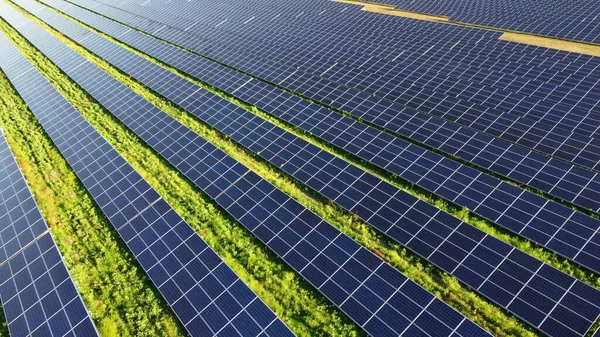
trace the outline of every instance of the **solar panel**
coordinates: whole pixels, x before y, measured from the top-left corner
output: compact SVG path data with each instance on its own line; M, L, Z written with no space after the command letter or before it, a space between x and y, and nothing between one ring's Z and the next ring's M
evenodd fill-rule
M1 139L0 144L0 261L0 265L5 263L9 258L16 254L36 240L37 238L46 233L48 229L21 173L11 153L8 144L0 130Z
M293 336L292 332L275 315L193 230L92 127L52 86L40 73L36 71L3 35L0 42L3 51L0 62L8 77L105 214L118 232L191 336L222 335L235 336ZM13 23L23 17L6 4L0 4L3 17ZM40 39L45 39L40 27L26 21L24 26ZM10 308L5 306L8 318ZM18 76L26 71L28 76Z
M10 333L12 337L25 336L99 336L97 331L70 276L50 233L45 233L0 267L0 297Z
M38 235L22 242L22 246L4 259L0 265L0 299L11 336L71 336L98 336L96 329L72 280L53 239L45 223L5 138L2 129L0 129L0 177L2 184L0 206L4 209L0 214L8 214L0 222L6 228L24 228L23 231L34 232L35 228L40 227ZM7 212L3 211L12 206ZM17 207L19 212L14 211Z
M63 70L149 144L189 177L194 176L193 181L243 224L368 332L376 336L387 336L391 334L422 334L434 336L457 335L487 335L483 330L368 251L300 205L271 185L134 93L128 88L88 62L81 63ZM37 26L27 25L27 30L21 30L26 19L6 6L3 16L35 45L59 66L70 65L70 57L84 59L66 46L59 43ZM116 103L113 97L120 97L121 101ZM231 199L239 193L239 200Z
M94 22L97 29L109 30L136 48L157 57L162 61L198 77L212 85L231 92L246 102L257 106L360 157L469 209L503 226L591 269L600 271L600 263L595 252L599 247L592 239L600 225L598 221L526 191L521 190L499 180L435 154L347 118L334 114L274 87L262 83L242 74L207 61L144 35L128 29L108 20L102 25L97 24L99 19L92 20L92 13L79 11L77 19ZM141 68L139 61L131 60L125 61L121 49L99 39L88 39L77 26L65 25L66 21L51 17L43 11L35 11L38 15L74 39L81 35L86 47L152 87L155 77L161 78L169 84L154 83L155 90L196 114L213 109L210 103L200 107L195 100L197 96L204 95L204 91L188 95L198 89L192 85L182 94L178 91L187 86L176 76L156 67L151 70ZM262 142L253 145L253 149L278 165L290 161L267 155L278 150L266 150ZM283 169L305 183L311 174L305 170L283 165ZM317 189L330 199L337 200L340 194L333 190L321 187L327 182L318 182ZM220 123L230 128L228 135L237 135L240 141L250 144L248 139L242 139L253 131L246 131L236 134L230 123ZM205 114L199 116L207 120L216 119ZM338 175L339 170L327 173L334 177ZM276 134L270 139L281 139L280 135ZM336 190L343 191L348 188L339 186ZM298 148L305 148L308 144L302 143Z
M217 56L212 50L204 50L205 44L200 43L193 35L163 27L156 35L173 43L181 45L200 52L205 52L219 60L274 82L281 83L286 87L318 100L319 93L312 94L307 90L320 83L325 103L347 111L360 118L453 155L500 174L586 208L600 210L600 178L597 173L535 153L515 145L438 119L434 117L411 113L410 109L406 109L353 89L330 83L325 79L314 78L297 70L284 67L280 64L272 64L237 53L220 52ZM139 25L143 20L133 18L126 12L112 13L118 9L101 5L93 8L117 20L130 24L143 30L149 27L145 24ZM78 0L81 5L85 5L84 0ZM154 31L146 30L149 34Z
M278 158L273 164L285 163L284 167L293 167L292 172L308 163L315 166L312 178L305 183L319 190L323 186L336 194L332 199L338 201L342 190L356 196L355 200L346 198L342 205L369 220L373 218L375 210L380 210L382 215L370 222L402 244L406 245L449 272L456 272L457 277L533 324L546 323L547 319L539 315L552 308L527 307L529 302L518 296L542 296L548 281L556 279L552 274L562 274L513 248L476 230L470 232L465 228L472 228L407 194L399 194L395 188L357 170L328 154L315 148L311 152L309 144L293 137L259 119L211 94L165 70L97 36L86 36L83 44L108 61L112 62L145 84L181 104L210 124L214 125L268 159ZM68 36L72 34L83 36L79 31L84 29L64 19L47 20ZM226 204L236 200L248 189L249 185L244 188L220 191L217 198L224 198ZM405 216L409 219L426 219L422 222L413 221L414 230L412 234L394 221ZM508 270L523 267L525 279L510 278ZM338 167L339 171L331 175L341 177L332 183L322 179L329 175L327 170ZM562 335L568 332L549 324L539 327ZM509 255L497 260L502 265L494 267L494 257L490 252L502 252ZM477 261L490 267L489 275L482 270L474 271ZM449 235L456 231L456 236L446 239L437 236L445 226ZM579 294L580 298L594 292L591 287L584 286ZM299 153L306 157L299 156L300 167L296 167L291 158L293 153ZM530 277L543 280L545 286L529 284ZM466 241L472 241L472 251L460 251ZM570 290L555 283L554 289L563 292ZM287 140L291 143L282 151L280 146ZM571 315L578 316L576 307L571 307ZM44 11L37 10L35 14L45 18ZM247 201L265 198L261 196L252 196ZM503 288L510 281L515 289ZM385 204L390 198L395 201L395 205ZM462 271L460 267L463 261L469 261ZM394 213L403 206L407 212ZM563 320L564 327L573 322ZM420 228L424 223L427 229L421 232ZM545 313L546 317L556 317L549 313ZM435 213L433 220L426 218ZM239 214L243 214L242 210L235 208ZM228 181L237 181L234 176ZM303 173L311 177L305 169ZM555 304L562 309L567 307Z

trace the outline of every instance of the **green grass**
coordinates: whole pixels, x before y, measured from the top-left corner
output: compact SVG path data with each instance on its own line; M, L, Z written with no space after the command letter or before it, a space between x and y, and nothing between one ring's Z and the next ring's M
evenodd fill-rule
M392 264L401 271L490 331L499 336L535 336L534 332L496 306L478 296L462 285L454 278L440 271L414 255L385 238L359 219L312 192L306 187L285 174L279 169L269 165L253 154L168 101L119 71L85 49L62 37L63 41L159 107L208 140L222 149L316 213Z
M88 95L4 22L0 22L0 29L8 34L21 50L83 115L125 158L200 234L239 276L300 336L363 336L364 332L352 322L240 225L212 203L208 198L114 118L91 99ZM135 296L121 296L112 287L113 280L106 275L100 275L107 289L100 294L88 294L89 288L86 284L92 282L86 274L94 258L76 250L82 247L74 247L73 233L62 235L53 230L62 252L69 262L70 271L75 269L74 276L88 306L95 316L97 322L103 322L103 311L93 305L100 300L107 311L120 304L134 307ZM22 139L31 136L31 132L17 130L31 125L40 126L33 119L16 123L4 122L7 132L21 143L38 144L39 139ZM152 308L137 306L139 319L129 320L118 331L130 331L143 319L154 311L167 311L164 303L155 302L159 304ZM57 211L52 204L54 199L72 202L68 194L58 194L40 201L49 216ZM40 182L51 180L61 184L64 180L62 175L74 173L67 169L68 173L62 172L52 179L45 177L34 178ZM37 148L26 147L18 153L20 158L27 158L29 152L35 152ZM145 332L140 328L130 335L159 335L163 332ZM19 111L12 108L3 110L3 118L10 118L10 111ZM11 101L19 101L12 92L12 96L4 95ZM146 285L146 292L153 292L151 285ZM116 270L111 275L116 278L121 277ZM81 255L78 261L71 260L76 255ZM46 135L37 135L42 138L49 142ZM56 148L51 149L59 157ZM74 185L73 181L65 185ZM102 296L111 296L105 300ZM27 111L23 106L20 111ZM77 219L84 222L88 219ZM125 271L131 268L121 268Z

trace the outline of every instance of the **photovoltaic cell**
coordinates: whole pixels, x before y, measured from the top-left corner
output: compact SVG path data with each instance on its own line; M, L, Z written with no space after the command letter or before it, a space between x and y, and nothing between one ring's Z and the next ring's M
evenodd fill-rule
M21 248L14 252L0 264L0 299L10 334L12 337L27 336L98 336L96 329L72 280L52 237L48 232L46 225L12 153L1 129L0 130L0 175L3 186L2 195L4 199L0 200L0 207L7 207L15 197L19 201L16 205L27 217L4 218L0 223L11 228L28 225L40 226L41 234L28 240ZM13 210L7 214L16 214Z
M472 336L487 335L484 331L398 272L373 254L350 239L265 181L140 97L99 69L81 59L82 63L63 70L110 110L146 142L160 153L251 231L368 332L376 336L399 335L403 333L410 335L451 336ZM62 68L64 60L70 57L66 54L78 55L52 38L37 27L27 26L27 30L18 30ZM15 26L25 19L8 9L7 19ZM118 103L114 101L114 96L122 98ZM370 302L362 302L362 298L369 298Z
M3 51L0 62L8 77L105 214L118 232L191 336L221 335L236 336L293 336L292 332L273 313L190 227L93 128L12 45L3 35L0 42ZM6 4L0 4L2 15L13 23L22 16ZM44 39L41 29L28 21L27 28L40 38ZM19 76L26 71L28 76Z
M543 296L543 289L538 285L528 285L530 279L526 278L521 280L509 276L509 269L519 266L525 270L530 269L527 273L533 278L538 277L545 280L556 278L552 274L561 273L556 270L542 266L541 262L528 262L525 254L515 250L509 246L484 235L475 239L476 233L469 233L465 228L457 230L457 235L447 240L449 245L443 246L437 253L435 247L426 247L438 239L430 235L436 232L434 228L439 232L443 227L438 226L447 223L451 223L448 216L444 217L442 212L437 211L439 218L432 222L426 232L431 234L419 234L419 230L415 235L416 239L408 241L410 247L422 255L431 257L435 263L450 272L454 271L463 278L463 281L505 306L514 311L520 316L534 324L539 317L543 318L538 324L545 323L550 315L540 316L544 309L531 307L527 310L528 302L518 298L519 295L528 296L537 294ZM225 103L219 103L220 98L212 99L210 95L189 83L174 79L178 77L156 66L152 67L150 63L141 60L131 54L119 53L119 48L97 37L86 36L84 44L110 62L116 62L121 68L151 87L177 102L190 101L186 108L204 112L203 119L207 120L209 124L216 123L218 128L230 128L231 132L237 132L231 135L235 139L239 139L236 134L244 136L240 141L250 140L250 148L264 156L269 150L261 146L269 144L269 139L277 139L281 145L287 137L280 133L269 136L273 131L256 120L252 122L241 117L243 110L233 108L227 109ZM494 251L503 252L510 255L499 260L506 263L498 269L498 274L491 277L480 269L470 276L468 272L473 272L472 268L477 268L476 265L471 264L463 270L458 267L460 260L471 262L477 260ZM385 210L384 205L375 195L384 195L389 192L383 187L376 189L377 183L366 190L373 192L366 199L363 195L353 202L363 199L361 203L380 203L379 205L370 207L361 205L357 210L358 204L354 205L349 199L350 206L343 205L358 213L366 219L373 219L373 213L369 209L376 209ZM436 213L435 208L424 203L416 204L407 201L403 201L407 206L412 204L415 211L408 215L425 217L429 214ZM473 241L473 253L477 246L487 247L481 252L475 253L476 260L467 259L464 254L469 255L469 251L459 252L467 241ZM524 282L525 291L521 291L521 286L513 290L506 288L503 292L487 290L503 287L505 279L511 280L515 285ZM394 214L393 208L388 206L391 210L392 215L389 219L381 218L376 223L380 229L384 226L394 226L392 220L402 216L402 214ZM392 237L404 245L408 242L401 235L411 235L407 232L403 233L396 231L390 231ZM78 29L82 30L83 28L71 25L59 26L65 34L76 34ZM322 161L325 167L332 167L339 166L344 167L341 161L334 162L332 156ZM302 163L313 163L319 160L319 156L308 153L309 157L303 158ZM349 175L349 179L353 182L357 181L368 187L368 180L364 181L363 177ZM290 153L300 152L307 147L307 143L297 144L298 150L289 150ZM327 182L319 181L319 179L313 179L313 186L327 186ZM235 116L233 120L222 120L228 114ZM491 260L486 261L493 268L494 257L490 255ZM281 157L281 163L289 164L289 159ZM178 89L192 93L191 95L178 93ZM510 298L511 294L517 298L503 302L506 297ZM447 230L452 234L456 230L449 226ZM361 190L356 185L353 189L360 194ZM43 15L43 11L36 11L36 15ZM393 195L383 199L393 198L400 198ZM147 81L143 81L147 75L151 78ZM344 181L340 180L336 183L344 185ZM549 329L550 323L541 329ZM340 189L348 191L348 186ZM446 241L440 238L442 245ZM279 153L279 151L269 151L273 153ZM56 20L49 20L57 24ZM386 221L392 221L386 225ZM563 292L569 289L563 288ZM256 129L251 128L254 124ZM414 224L419 226L418 221ZM145 69L144 64L148 64ZM479 279L474 275L479 275ZM579 296L584 296L581 292ZM553 322L552 318L548 322ZM563 324L568 323L563 320ZM218 111L219 107L223 110ZM395 188L389 186L392 190ZM565 330L560 332L564 334ZM539 275L535 274L540 271ZM328 165L331 161L332 165Z

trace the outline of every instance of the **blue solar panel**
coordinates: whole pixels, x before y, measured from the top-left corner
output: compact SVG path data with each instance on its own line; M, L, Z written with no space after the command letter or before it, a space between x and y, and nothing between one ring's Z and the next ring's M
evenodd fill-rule
M99 19L90 13L74 8L68 12L79 13L78 19L95 23L98 29L110 30L112 34L169 64L196 76L212 85L234 93L238 98L257 106L360 157L469 209L503 226L593 270L600 270L600 262L595 251L599 247L592 239L600 222L528 192L521 190L499 180L420 148L344 117L334 114L274 87L262 83L169 45L106 20L100 26ZM203 97L203 91L192 94L197 88L190 83L184 82L160 69L142 70L136 60L129 58L126 63L118 49L104 41L92 38L84 40L83 44L109 61L117 62L120 68L148 84L154 82L154 77L147 74L164 73L160 77L169 84L154 84L158 91L168 98L192 111L212 111L219 100L215 97L201 106L195 101L197 96ZM222 122L223 128L229 135L234 135L246 145L252 145L254 150L278 165L290 160L267 154L279 152L275 150L264 151L263 142L254 144L243 138L252 131L237 132L230 122ZM79 36L87 36L80 30L70 30L59 20L47 17L48 22L53 22L75 40ZM295 170L288 165L284 170L304 182L310 174L301 170ZM318 189L330 199L338 200L339 194L329 188ZM209 120L217 118L206 114L199 117ZM337 190L343 191L347 188L338 186ZM337 172L329 172L331 176L337 176ZM60 1L53 1L53 5L59 5ZM39 11L38 16L45 14ZM182 88L187 88L182 94ZM301 159L307 161L309 157Z
M0 129L0 173L3 188L0 207L10 207L8 212L1 211L0 214L15 215L15 207L26 216L5 217L0 222L6 228L17 228L24 225L23 230L33 232L38 225L40 234L27 240L18 250L14 251L0 264L0 299L11 336L98 336L96 329L72 280L37 206L4 136L2 129ZM35 226L29 229L25 226Z
M373 335L382 336L419 333L434 336L442 336L456 334L464 336L471 334L486 335L484 331L398 272L373 254L350 239L265 181L146 101L116 80L89 63L85 62L74 68L62 68L66 73L73 78L143 139L148 144L154 148L236 218L361 326ZM78 56L73 51L58 43L40 29L29 25L26 30L19 30L61 67L69 56ZM6 18L12 23L23 22L23 18L12 13ZM117 104L114 100L115 95L123 99ZM360 301L367 298L370 302Z
M0 40L3 52L0 58L0 63L11 81L97 203L121 236L189 333L193 336L216 335L223 332L231 336L293 336L292 332L275 315L189 226L45 79L16 49L3 35ZM13 23L24 18L7 4L0 4L2 16ZM47 43L40 26L33 26L30 21L27 29ZM26 71L28 76L18 76Z
M12 337L27 336L77 336L86 337L99 335L70 276L50 233L45 233L0 267L0 297L10 333Z
M183 105L217 128L223 129L240 142L248 141L247 146L269 159L275 158L267 153L278 154L280 161L273 164L285 163L295 172L294 164L289 157L294 153L303 153L309 156L301 160L302 164L311 163L317 167L322 166L323 170L315 169L314 179L308 180L308 184L318 190L323 186L332 189L332 184L319 178L319 173L337 167L348 177L348 181L339 180L334 183L342 186L341 191L354 190L359 196L343 205L368 220L374 218L373 210L390 210L390 219L381 218L370 221L399 242L408 246L449 272L454 272L465 282L516 313L533 324L549 331L549 323L541 327L542 323L553 322L555 316L548 313L539 319L545 308L533 308L518 296L542 295L544 287L528 285L530 278L545 280L554 279L546 274L561 273L543 265L538 261L533 263L527 260L524 254L497 240L465 231L467 226L458 230L448 225L448 233L461 233L447 240L436 238L434 233L443 229L439 225L451 223L449 218L425 203L416 203L416 199L402 200L401 196L391 195L380 200L377 195L383 196L396 188L389 186L387 190L375 177L365 178L364 172L361 178L340 160L335 161L332 156L322 153L316 149L312 154L305 148L310 148L307 143L297 140L295 149L286 148L289 154L282 154L281 150L267 148L271 143L275 146L285 144L290 138L266 123L227 103L188 82L182 80L175 75L132 54L96 36L86 36L84 45L110 62L116 62L119 67L152 88ZM423 218L423 222L416 219L412 226L421 226L429 221L428 229L422 232L416 228L414 233L407 232L393 223L404 215L389 205L385 205L389 198L412 207L406 214L408 219ZM246 190L229 187L227 191L217 190L217 200L227 204L237 199ZM508 270L520 266L529 277L522 279L511 279L516 289L507 288L500 290L509 274ZM85 35L78 32L83 29L63 19L48 20L66 34ZM495 257L485 255L495 251L510 255L495 262L507 262L499 267L493 267ZM500 271L492 275L486 275L477 264L480 259L489 265L491 272ZM461 248L470 241L474 244L470 253ZM587 296L592 289L584 286L586 290L578 295ZM458 268L462 261L468 261L465 268ZM45 18L44 11L36 11L37 15ZM427 220L429 214L436 214L434 220ZM258 200L261 196L251 196L249 200ZM234 208L241 216L244 209ZM477 246L487 247L478 252ZM474 259L467 258L473 252ZM344 176L334 172L333 176ZM554 289L558 290L560 286L556 284ZM480 268L476 272L470 268ZM556 333L559 328L552 328ZM320 159L324 164L318 165ZM435 246L440 247L437 253Z
M0 266L12 256L33 242L41 235L45 233L48 229L21 173L3 136L1 131L2 138L0 142Z

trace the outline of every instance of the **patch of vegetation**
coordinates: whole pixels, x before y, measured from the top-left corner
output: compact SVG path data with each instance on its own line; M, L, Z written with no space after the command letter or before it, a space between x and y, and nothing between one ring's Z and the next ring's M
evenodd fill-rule
M209 141L217 146L310 209L394 266L402 272L451 305L489 331L498 336L535 336L538 334L503 310L474 293L451 276L441 271L422 259L389 240L360 219L320 196L276 167L267 163L255 154L249 151L172 103L77 44L54 32L56 36L60 38L72 48L159 107ZM171 193L180 186L175 185L159 191L164 195ZM186 210L177 209L184 215ZM126 151L131 151L126 145ZM188 206L183 202L182 207ZM207 232L203 237L208 238Z
M0 21L0 30L4 31L26 56L80 112L123 156L183 217L225 261L286 323L299 336L365 336L364 332L243 227L217 206L205 195L123 125L63 73L42 54L3 21ZM121 278L119 272L134 269L121 267L110 275L90 276L94 258L85 252L86 247L78 247L73 233L61 234L53 228L53 232L87 304L102 332L110 336L113 332L134 331L128 335L167 335L163 331L155 332L138 328L139 322L152 313L169 312L164 302L151 308L142 305L134 306L135 296L118 292L113 285L113 278ZM8 108L3 110L2 116L7 119L7 130L16 140L20 160L24 161L23 166L37 166L37 161L28 154L35 151L40 137L51 143L37 122L13 91L12 96L5 95L9 101L20 101L21 109ZM44 213L54 227L60 228L69 224L57 226L53 216L58 210L52 205L53 199L70 204L77 201L70 193L60 193L44 199ZM118 322L104 323L108 316L102 310L114 309L118 304L137 309L139 319L130 315ZM40 176L30 178L43 185L47 183L65 184L64 175L74 176L70 170L58 172L50 168L40 171L55 172L52 176ZM17 123L10 121L10 111L22 111L30 118ZM104 241L86 237L83 225L79 233L85 243L98 244ZM104 287L100 293L88 293L96 278ZM84 212L67 220L89 223L90 218ZM91 201L78 181L69 181L66 185L74 185ZM20 130L34 126L43 135L31 136L32 132ZM66 165L59 152L53 147L44 151L52 151ZM154 287L146 283L145 291L154 295ZM107 222L101 226L109 232L114 232ZM42 187L36 186L37 194L44 193ZM119 75L120 80L125 81L129 77Z

